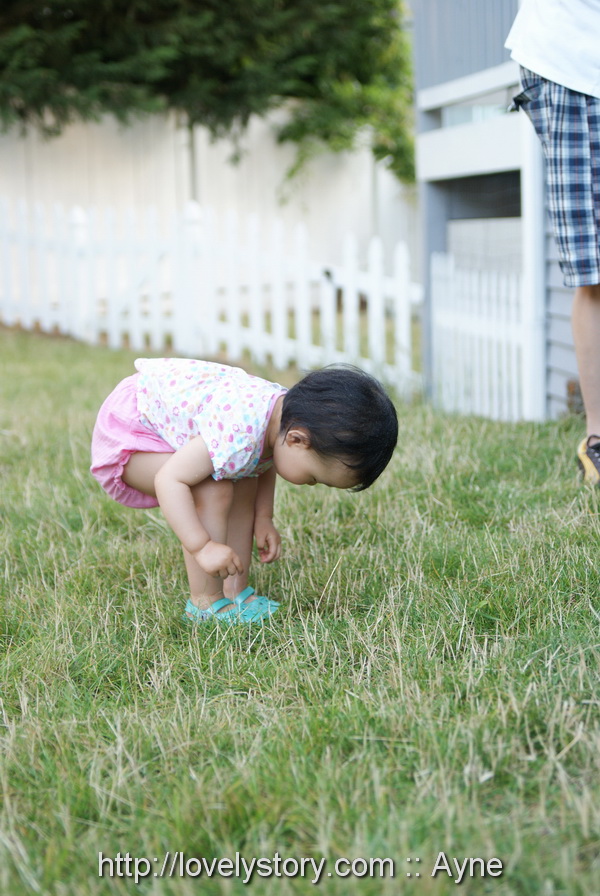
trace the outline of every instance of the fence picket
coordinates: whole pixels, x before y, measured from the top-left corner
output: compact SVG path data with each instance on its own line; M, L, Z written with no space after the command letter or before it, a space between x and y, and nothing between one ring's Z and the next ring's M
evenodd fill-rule
M98 341L99 335L99 318L98 297L96 291L97 285L100 281L100 270L98 266L98 253L92 248L100 244L98 213L96 207L91 207L87 216L87 226L84 268L86 300L84 319L84 337L85 341L94 343Z
M33 220L32 231L33 235L32 248L32 267L38 292L39 300L37 311L38 322L42 331L51 332L53 328L50 297L50 290L48 264L48 257L44 207L39 203L35 203L33 210Z
M246 265L248 289L248 325L247 344L258 363L264 363L266 354L263 336L264 322L262 312L262 303L261 299L262 287L262 275L260 245L260 221L257 215L252 215L248 217L246 245L247 249Z
M511 404L513 408L513 420L520 420L523 414L523 404L519 387L521 364L521 357L523 349L523 337L518 341L512 339L511 344L510 380L511 388ZM508 324L512 333L521 332L521 309L518 301L519 289L518 278L513 274L509 274L507 283L510 309Z
M19 318L22 326L26 329L31 329L34 324L34 316L32 304L32 294L30 273L29 250L30 246L29 235L28 209L25 200L20 200L17 206L17 229L27 236L17 244L18 260L18 282L22 285L17 295L17 306L19 310Z
M237 248L239 244L238 233L238 225L237 216L231 209L227 215L223 245L224 253L224 282L225 294L224 311L229 335L227 342L228 352L234 357L240 357L242 350L242 343L240 329L240 291L241 285L239 263L239 255Z
M214 210L210 208L199 209L199 215L197 275L198 319L198 344L200 351L209 356L217 354L219 347L219 312L220 308L217 293L217 273L218 257L217 253L218 243ZM173 260L172 264L176 266L177 250L175 245L171 254ZM174 225L171 230L176 230Z
M107 208L104 213L105 287L106 296L105 317L106 337L108 346L114 349L122 347L123 339L119 299L118 274L118 259L116 225L113 209Z
M410 293L410 269L407 246L401 243L397 245L394 252L393 267L393 276L395 287L393 291L393 301L391 307L394 324L394 336L393 361L396 367L405 377L410 375L412 360L412 324L411 305L402 298Z
M162 248L160 243L158 229L158 215L155 208L151 207L147 209L146 220L146 237L148 268L149 275L146 282L146 311L145 334L149 345L153 351L160 351L164 346L164 332L161 323L160 296Z
M0 270L2 275L1 288L3 300L3 318L6 326L13 326L17 320L15 310L11 258L11 252L12 246L10 216L10 209L8 201L0 197Z
M310 290L310 284L307 272L309 268L307 235L305 226L300 222L296 228L294 236L294 244L292 265L293 269L294 289L294 315L295 337L298 345L296 361L302 369L310 366L311 361L309 348L311 344L311 316L312 312Z
M329 276L324 276L321 280L319 291L320 299L320 313L319 317L321 330L321 337L320 341L322 357L333 359L336 353L336 331L337 291L337 286L334 280Z
M383 291L383 250L381 239L377 236L373 236L370 242L368 252L369 283L368 324L368 342L369 356L376 370L382 370L385 358L385 307Z
M358 358L360 353L359 308L360 298L358 288L358 251L357 242L354 234L348 234L344 242L343 253L343 267L345 275L345 281L343 285L343 301L342 306L343 328L343 350L348 356Z
M270 279L271 287L269 301L271 324L271 353L275 366L279 368L284 367L287 361L285 343L287 332L287 305L285 292L283 225L280 219L276 219L273 223L270 236L270 251L268 255L271 267L271 275Z
M193 348L201 343L202 339L198 324L198 299L197 284L199 279L201 236L202 226L200 209L196 202L188 202L185 208L183 220L177 230L173 246L173 339L174 345L179 353L194 354Z

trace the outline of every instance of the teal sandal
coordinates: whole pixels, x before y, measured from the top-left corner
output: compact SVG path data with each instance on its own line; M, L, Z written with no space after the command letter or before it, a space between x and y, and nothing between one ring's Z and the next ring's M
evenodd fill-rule
M254 601L250 602L250 604L245 604L245 602L249 597L255 593L252 587L249 586L233 599L234 603L241 607L245 606L249 607L254 603L260 603L268 608L268 615L273 615L281 604L278 602L270 599L265 596L257 595Z
M254 593L253 588L247 588L231 601L227 598L222 598L216 601L208 609L198 609L189 598L182 617L185 622L201 623L213 619L231 624L246 624L254 622L263 622L267 618L275 613L279 606L276 602L270 601L265 597L260 596L249 603L245 603L248 597ZM222 609L226 607L230 609Z

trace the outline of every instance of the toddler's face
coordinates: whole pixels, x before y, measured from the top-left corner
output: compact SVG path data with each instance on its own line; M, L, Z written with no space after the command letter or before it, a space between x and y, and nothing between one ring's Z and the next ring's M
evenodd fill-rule
M317 454L309 445L306 434L303 430L290 430L283 441L279 438L273 450L274 465L278 475L293 484L300 485L309 485L322 484L330 487L342 489L349 489L357 485L356 474L341 461L336 459L324 458Z

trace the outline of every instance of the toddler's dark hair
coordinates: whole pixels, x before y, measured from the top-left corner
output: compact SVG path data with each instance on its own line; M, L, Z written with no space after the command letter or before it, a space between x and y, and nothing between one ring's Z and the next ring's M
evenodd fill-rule
M310 447L324 458L338 458L356 473L357 483L355 491L365 490L377 479L391 459L398 437L398 423L394 405L380 383L366 372L350 365L335 365L309 373L286 393L283 400L280 434L284 437L294 427L306 428L310 437Z

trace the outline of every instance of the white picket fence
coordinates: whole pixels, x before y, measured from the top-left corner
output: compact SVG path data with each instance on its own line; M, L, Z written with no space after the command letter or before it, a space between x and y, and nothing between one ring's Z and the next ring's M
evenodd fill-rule
M413 366L412 317L421 290L411 282L407 249L399 244L387 275L380 240L371 240L364 267L359 266L357 244L350 235L345 241L342 263L317 269L308 258L306 229L299 225L291 236L278 220L266 229L256 216L240 222L233 214L220 219L210 210L189 202L183 214L163 227L151 209L142 221L132 213L119 221L112 211L33 207L21 201L14 206L0 201L0 322L64 334L94 344L205 357L223 356L235 362L246 354L261 364L269 359L280 369L293 362L304 368L345 361L356 363L402 390L413 390L421 381Z
M520 274L481 270L466 270L456 267L452 255L438 254L431 257L431 308L433 392L435 402L445 410L467 414L475 414L496 420L514 421L528 417L528 341L531 337L530 328L524 319L522 279Z

